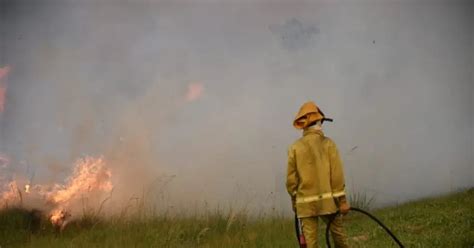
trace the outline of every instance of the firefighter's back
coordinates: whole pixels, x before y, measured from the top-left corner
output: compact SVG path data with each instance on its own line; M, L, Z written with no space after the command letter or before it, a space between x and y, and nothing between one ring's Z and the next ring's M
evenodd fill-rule
M331 194L331 173L329 153L329 147L333 144L332 140L324 136L323 131L313 130L307 130L304 135L291 146L295 153L297 171L299 180L296 197L298 202L297 206L299 215L304 216L304 215L311 216L319 215L323 214L334 213L337 209Z

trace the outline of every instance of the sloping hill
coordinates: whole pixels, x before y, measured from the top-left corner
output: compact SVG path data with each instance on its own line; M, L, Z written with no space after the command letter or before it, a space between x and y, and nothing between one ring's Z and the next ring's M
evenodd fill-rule
M248 217L245 212L212 210L198 217L179 218L170 216L138 216L130 219L116 218L102 220L92 216L85 216L81 220L70 224L63 233L57 234L47 222L38 223L37 214L18 209L8 209L0 212L0 244L1 248L12 247L173 247L297 247L292 219L265 215L255 218ZM378 217L396 234L406 247L474 247L474 189L432 199L427 199L393 207L377 210L372 213ZM374 223L359 214L349 214L346 218L346 226L350 239L351 247L397 247L390 238ZM320 242L324 248L322 232ZM321 225L321 231L325 228Z

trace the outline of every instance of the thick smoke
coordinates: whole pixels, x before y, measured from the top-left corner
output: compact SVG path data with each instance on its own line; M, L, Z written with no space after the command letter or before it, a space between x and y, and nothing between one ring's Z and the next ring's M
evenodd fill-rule
M295 112L304 101L313 100L336 122L325 125L326 134L335 140L343 157L349 192L364 192L375 197L378 204L391 204L474 186L473 154L474 124L473 1L285 1L172 2L164 1L57 1L5 0L0 4L0 67L11 66L4 110L1 114L1 152L12 159L11 175L25 175L35 183L61 182L71 173L73 161L84 156L104 156L112 170L116 200L126 202L135 197L146 197L149 201L164 207L198 206L203 203L248 206L289 211L288 198L284 189L287 147L300 135L291 125Z

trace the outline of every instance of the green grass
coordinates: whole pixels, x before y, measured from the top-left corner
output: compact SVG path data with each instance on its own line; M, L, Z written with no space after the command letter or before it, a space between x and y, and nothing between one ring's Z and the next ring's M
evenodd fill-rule
M249 217L245 213L217 211L209 212L198 217L186 217L180 218L163 215L149 217L99 219L95 217L87 216L80 220L70 224L63 233L57 234L51 226L44 221L38 229L31 214L26 211L18 209L9 209L0 212L0 244L1 248L12 247L178 247L296 247L293 223L291 218L280 216ZM396 234L406 247L463 247L472 248L474 244L474 189L460 193L408 203L400 206L376 210L372 212L385 223ZM351 247L396 247L390 238L378 227L368 219L358 214L349 214L346 218L346 227L350 240ZM321 231L320 243L324 242Z

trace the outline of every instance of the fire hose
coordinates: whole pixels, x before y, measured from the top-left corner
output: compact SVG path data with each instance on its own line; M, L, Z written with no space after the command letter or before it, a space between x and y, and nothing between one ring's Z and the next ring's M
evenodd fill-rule
M371 214L361 209L353 207L352 206L349 210L359 212L367 216L374 221L381 227L385 230L387 234L389 234L394 241L398 244L400 248L404 248L403 244L399 241L399 240L392 232L389 228L384 225L381 221ZM327 224L325 235L326 239L326 244L328 248L331 248L331 246L329 238L329 232L331 223L332 223L335 218L339 213L339 210L334 216Z
M371 214L361 209L353 207L352 208L351 206L350 211L355 211L363 214L367 216L374 221L381 227L385 230L387 234L389 234L392 239L397 243L400 248L404 248L403 244L400 241L393 233L389 228L384 225L381 221ZM301 248L305 248L306 247L306 243L302 230L301 220L295 216L295 224L297 237L299 244ZM327 248L331 248L330 240L329 239L329 234L330 226L335 218L336 216L340 214L338 210L334 216L333 218L328 221L325 234Z

